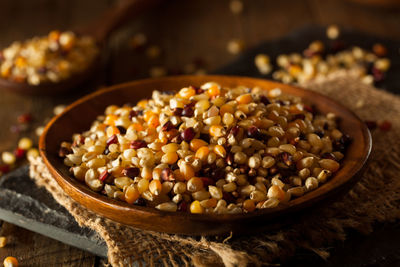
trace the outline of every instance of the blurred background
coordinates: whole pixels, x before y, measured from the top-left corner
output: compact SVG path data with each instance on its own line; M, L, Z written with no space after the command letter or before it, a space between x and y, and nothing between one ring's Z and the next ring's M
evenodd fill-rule
M48 119L53 116L55 107L72 102L80 96L100 87L136 79L174 74L201 74L210 73L232 62L240 55L266 41L272 42L306 26L319 26L326 27L334 23L341 28L359 31L378 38L384 38L396 42L400 41L400 0L282 0L278 1L256 0L190 0L167 0L148 10L131 17L125 24L114 32L107 41L103 54L103 61L101 69L97 75L78 90L64 95L46 96L31 96L0 90L0 119L2 126L0 133L0 151L13 151L21 137L29 137L37 144L37 134ZM97 19L100 15L119 1L105 0L1 0L0 5L0 47L3 48L15 41L48 34L52 30L67 30L80 28ZM84 266L97 266L100 261L98 257L48 238L3 222L0 235L12 235L14 239L13 243L5 249L0 250L0 258L10 255L25 255L24 259L30 259L33 266L75 265ZM301 52L305 47L299 38L299 48L292 42L295 52ZM8 170L0 163L0 175ZM10 167L15 167L25 162L21 161ZM363 40L357 40L362 44Z

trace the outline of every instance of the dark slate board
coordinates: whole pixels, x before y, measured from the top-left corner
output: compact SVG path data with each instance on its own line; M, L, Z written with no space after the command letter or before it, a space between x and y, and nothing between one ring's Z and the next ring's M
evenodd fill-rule
M67 210L56 202L49 193L43 188L38 188L35 184L29 177L29 167L26 165L6 175L0 179L0 219L44 235L70 245L78 247L103 257L107 257L107 248L103 240L98 237L97 233L87 228L81 228Z
M96 233L86 228L80 228L71 215L61 206L56 202L46 190L37 187L28 176L28 166L24 166L0 178L0 219L39 233L73 246L86 250L102 257L106 257L107 249L104 241L99 239ZM400 223L393 223L377 224L373 233L367 236L351 231L349 233L349 238L344 242L338 242L330 247L331 256L327 263L310 251L298 251L294 257L285 262L282 266L319 266L323 267L344 266L356 266L360 267L375 266L400 266ZM235 61L214 73L229 75L239 75L263 78L270 78L270 76L261 76L254 65L253 58L259 53L267 53L274 59L279 53L301 52L312 40L319 39L327 42L324 28L309 26L298 30L280 40L268 42L246 52ZM400 43L370 36L351 30L342 31L343 39L350 44L355 44L366 48L377 42L387 45L392 63L392 67L387 76L386 80L379 86L395 93L400 94L400 64L400 55L399 51Z

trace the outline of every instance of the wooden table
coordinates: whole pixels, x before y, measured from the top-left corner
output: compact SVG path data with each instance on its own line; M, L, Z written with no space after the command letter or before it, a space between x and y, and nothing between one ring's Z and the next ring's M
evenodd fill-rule
M233 60L235 56L228 53L226 47L229 40L237 38L245 41L246 47L252 47L262 41L278 38L299 27L307 24L328 25L334 23L348 27L352 27L373 34L400 40L400 10L365 7L347 1L329 0L294 0L266 1L260 0L244 1L243 14L235 15L230 12L229 1L197 0L188 1L180 0L171 0L151 12L139 16L127 26L114 34L110 42L109 60L96 84L110 84L149 76L149 68L153 66L164 66L172 72L180 72L187 64L202 60L205 68L211 71ZM114 2L109 0L84 1L74 0L37 0L33 1L13 0L2 0L0 4L0 46L8 45L14 40L18 40L46 33L55 28L65 29L73 28L96 17ZM100 266L106 261L91 254L69 246L40 235L4 222L1 225L0 235L9 237L9 244L0 250L0 260L9 255L17 257L24 266ZM77 98L80 93L68 96L46 97L28 97L0 91L0 119L2 126L0 133L0 151L13 150L19 138L23 136L34 136L34 129L43 123L44 118L52 117L52 109L57 104L66 104ZM161 56L155 59L148 59L143 51L130 49L129 37L138 32L146 33L150 44L159 46L162 50ZM17 115L30 112L35 118L28 132L17 134L10 132L10 127L16 124Z

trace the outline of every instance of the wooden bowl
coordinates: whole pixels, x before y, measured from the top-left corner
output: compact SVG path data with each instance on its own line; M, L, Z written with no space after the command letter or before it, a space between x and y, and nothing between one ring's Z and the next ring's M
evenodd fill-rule
M32 85L25 82L21 83L3 78L0 77L0 88L16 93L20 94L29 95L53 96L73 91L75 89L79 89L79 85L82 85L86 81L90 79L99 69L100 63L100 52L88 66L86 69L81 72L72 74L72 76L64 80L57 82L45 82L38 85Z
M236 233L262 228L275 228L292 221L294 217L303 214L303 210L335 198L345 193L359 180L361 173L370 153L372 144L370 133L364 123L352 112L338 103L320 94L307 90L266 80L229 76L178 76L155 79L150 79L131 82L113 86L91 94L75 102L66 108L64 112L51 120L41 136L39 145L40 153L46 165L63 190L73 199L95 213L127 225L142 229L162 232L195 235L211 235L225 233L232 231ZM353 142L348 148L340 170L326 183L315 190L304 195L274 209L266 209L247 214L224 215L208 214L194 214L175 212L163 212L153 208L131 205L121 201L114 200L92 191L84 184L73 178L64 164L62 159L57 156L61 141L70 141L73 133L79 133L89 129L92 121L99 115L103 113L106 107L111 104L122 105L128 102L133 103L145 97L150 97L153 90L177 90L188 85L199 86L208 81L214 81L228 87L243 85L251 87L258 86L264 89L281 88L284 93L300 96L306 101L313 103L320 112L324 113L333 112L341 118L340 129L353 138Z

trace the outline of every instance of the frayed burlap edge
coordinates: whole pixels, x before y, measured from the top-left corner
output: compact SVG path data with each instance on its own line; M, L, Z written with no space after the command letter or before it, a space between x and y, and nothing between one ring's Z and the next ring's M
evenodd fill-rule
M30 175L39 186L44 186L60 204L64 206L74 217L80 225L95 229L108 245L108 261L114 266L130 266L134 263L151 266L162 264L172 266L229 266L264 265L292 255L299 248L309 249L325 258L330 254L322 248L335 240L344 240L346 236L345 229L351 228L364 233L371 233L373 222L392 221L400 218L400 178L400 150L397 139L400 135L400 98L388 93L363 84L351 77L341 74L307 84L307 88L318 91L335 99L356 112L364 120L376 120L389 119L393 125L391 131L385 132L378 130L373 131L374 146L369 164L361 181L342 199L318 211L318 214L307 216L289 227L276 232L267 232L251 236L236 236L224 241L213 238L196 238L137 230L114 222L99 216L79 205L65 194L52 177L40 158L31 158Z

